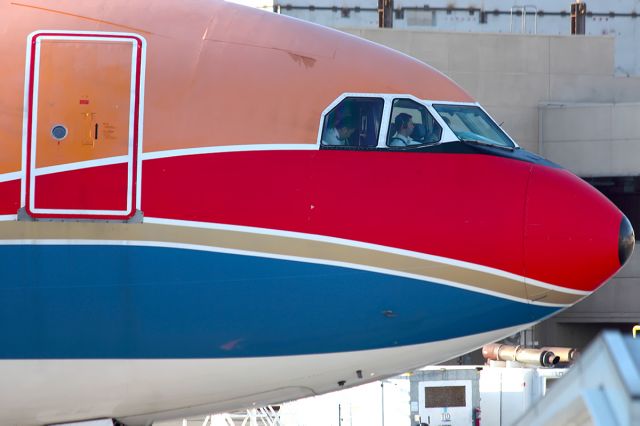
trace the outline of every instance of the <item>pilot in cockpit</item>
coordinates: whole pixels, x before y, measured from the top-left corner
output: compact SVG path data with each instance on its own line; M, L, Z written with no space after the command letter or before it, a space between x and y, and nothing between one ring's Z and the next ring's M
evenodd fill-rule
M349 145L349 139L355 130L355 121L352 117L348 116L337 120L333 128L327 130L324 134L322 140L322 145L341 146Z
M395 147L402 147L412 145L420 145L420 142L413 140L411 136L414 130L415 125L410 114L405 113L401 113L396 116L394 123L396 132L390 141L388 146Z

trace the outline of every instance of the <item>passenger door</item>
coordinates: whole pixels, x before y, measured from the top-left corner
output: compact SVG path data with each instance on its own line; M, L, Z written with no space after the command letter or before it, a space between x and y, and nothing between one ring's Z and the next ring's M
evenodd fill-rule
M33 217L128 219L135 213L140 148L143 76L144 40L136 35L117 33L35 33L30 36L27 89L26 145L27 159L26 211Z

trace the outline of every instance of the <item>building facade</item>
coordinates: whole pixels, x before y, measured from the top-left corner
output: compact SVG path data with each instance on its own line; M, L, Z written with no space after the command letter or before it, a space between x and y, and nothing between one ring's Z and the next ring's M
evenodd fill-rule
M569 35L571 31L571 0L531 0L511 3L498 0L429 0L383 0L392 10L390 21L394 29L484 33L510 33L552 35ZM585 35L606 35L614 37L615 62L614 71L617 75L640 75L640 59L637 47L640 43L640 0L618 0L614 2L603 0L590 0L581 2L586 4ZM276 12L336 28L370 29L379 27L378 6L379 2L375 0L275 0L273 6Z

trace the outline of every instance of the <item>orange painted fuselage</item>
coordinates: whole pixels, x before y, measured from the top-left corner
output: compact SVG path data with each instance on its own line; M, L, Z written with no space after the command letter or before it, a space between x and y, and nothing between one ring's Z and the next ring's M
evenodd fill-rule
M332 391L447 359L525 328L592 293L623 265L633 249L633 231L621 212L594 189L559 166L519 148L504 134L504 145L464 139L436 108L462 106L482 115L482 110L464 90L435 69L403 54L330 29L220 1L32 0L21 2L0 1L0 270L0 378L0 424L31 425L100 418L117 418L130 426L191 414L230 410ZM413 104L430 117L441 138L418 147L396 148L390 143L393 109L408 111ZM373 144L322 145L334 104L347 96L379 109L360 113L355 139Z

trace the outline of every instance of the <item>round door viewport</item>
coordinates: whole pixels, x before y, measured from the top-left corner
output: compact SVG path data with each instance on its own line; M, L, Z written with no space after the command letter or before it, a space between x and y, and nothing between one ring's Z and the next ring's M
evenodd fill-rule
M67 136L68 132L66 127L62 125L55 125L51 130L51 134L54 139L58 141L62 140Z

